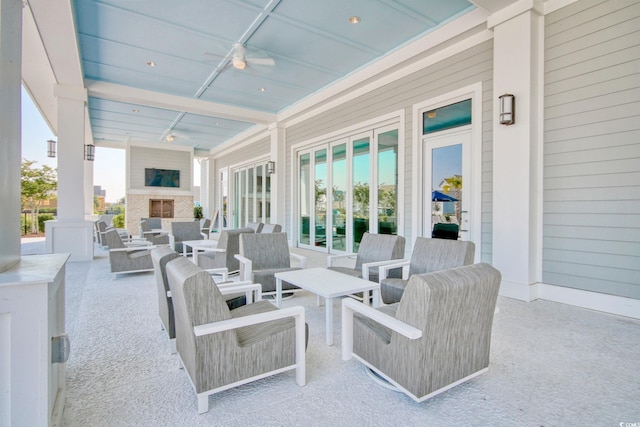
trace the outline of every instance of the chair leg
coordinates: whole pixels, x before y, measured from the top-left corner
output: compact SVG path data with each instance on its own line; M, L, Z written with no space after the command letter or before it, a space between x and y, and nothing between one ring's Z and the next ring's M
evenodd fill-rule
M209 410L208 399L209 395L205 393L199 393L198 395L197 393L198 405L198 414L203 414L208 412Z

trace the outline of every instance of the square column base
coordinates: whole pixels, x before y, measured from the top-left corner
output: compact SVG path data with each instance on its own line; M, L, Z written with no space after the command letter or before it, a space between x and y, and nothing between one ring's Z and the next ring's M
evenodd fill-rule
M53 220L45 222L46 246L47 252L52 253L70 253L69 262L92 261L94 253L94 245L93 236L94 224L92 221L78 220Z

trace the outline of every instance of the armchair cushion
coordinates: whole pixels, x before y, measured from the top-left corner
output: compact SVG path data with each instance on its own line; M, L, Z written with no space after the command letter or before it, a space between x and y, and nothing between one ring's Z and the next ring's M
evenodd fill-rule
M426 238L418 237L415 243L409 266L409 277L416 274L422 274L465 265L469 265L473 263L475 254L475 243L468 241ZM390 304L399 302L408 283L407 279L393 278L381 278L380 282L381 286L381 298L385 304Z

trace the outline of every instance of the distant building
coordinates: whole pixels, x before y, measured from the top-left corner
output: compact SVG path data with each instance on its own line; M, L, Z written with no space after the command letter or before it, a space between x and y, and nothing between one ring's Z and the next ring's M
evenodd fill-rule
M97 203L94 206L94 211L97 213L104 213L106 208L105 206L106 192L100 185L94 185L94 199Z

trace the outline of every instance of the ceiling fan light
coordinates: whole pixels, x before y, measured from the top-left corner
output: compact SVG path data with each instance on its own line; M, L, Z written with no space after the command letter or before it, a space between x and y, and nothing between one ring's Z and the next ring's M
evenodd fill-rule
M232 61L233 67L239 70L243 70L246 68L247 64L245 60L240 58L233 58Z

